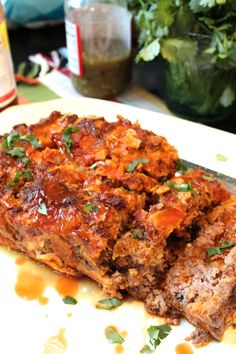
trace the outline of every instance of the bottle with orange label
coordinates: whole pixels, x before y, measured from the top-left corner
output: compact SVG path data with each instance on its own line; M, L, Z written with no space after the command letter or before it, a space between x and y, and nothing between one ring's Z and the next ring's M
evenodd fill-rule
M12 105L17 103L16 86L14 75L14 71L13 66L8 38L6 21L3 8L0 0L0 113L4 109Z

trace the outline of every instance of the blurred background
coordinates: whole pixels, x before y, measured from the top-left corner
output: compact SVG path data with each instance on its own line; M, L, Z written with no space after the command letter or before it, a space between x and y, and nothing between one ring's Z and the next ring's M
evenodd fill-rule
M236 127L236 0L157 0L153 1L127 0L82 1L70 0L65 1L59 0L2 0L7 19L9 36L14 68L16 73L18 94L20 103L70 96L83 95L114 100L161 112L168 113L235 133ZM73 53L74 31L79 28L80 42ZM124 23L115 29L115 23L122 18ZM81 60L80 67L76 66L75 59ZM65 17L67 22L67 35L65 31ZM98 31L104 31L100 36Z

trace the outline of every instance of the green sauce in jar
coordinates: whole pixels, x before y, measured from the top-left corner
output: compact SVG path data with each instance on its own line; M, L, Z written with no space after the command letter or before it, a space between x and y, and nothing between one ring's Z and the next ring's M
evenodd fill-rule
M83 95L100 98L110 98L125 89L131 80L131 55L122 41L118 39L94 38L82 43L82 54L83 76L78 76L72 73L71 72L71 77L74 88Z

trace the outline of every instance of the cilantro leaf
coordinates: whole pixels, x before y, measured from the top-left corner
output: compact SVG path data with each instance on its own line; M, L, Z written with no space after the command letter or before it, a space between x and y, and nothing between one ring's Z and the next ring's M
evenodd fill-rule
M84 209L83 209L85 213L90 213L95 212L95 213L99 210L98 206L91 202L87 202L84 207Z
M201 229L201 225L197 223L193 223L192 226L192 233L194 237L198 234Z
M215 6L217 4L222 4L226 3L227 0L200 0L200 5L204 7L210 7L208 8Z
M147 353L149 353L155 350L158 345L160 345L161 341L167 337L170 333L171 331L171 327L167 325L161 325L159 326L150 326L147 331L148 332L150 345L145 345L142 350L142 352Z
M215 177L212 175L208 175L204 174L200 177L206 180L211 182L215 180Z
M139 159L135 159L132 163L129 164L127 168L127 172L133 172L139 164L144 163L149 163L149 159L145 158L137 158Z
M189 5L190 5L191 10L194 12L199 12L204 10L204 8L211 8L217 5L221 5L226 3L227 0L191 0Z
M20 133L16 131L14 131L8 135L4 135L2 145L4 147L10 149L17 143L20 138Z
M26 169L28 170L24 170L19 172L17 171L14 178L12 182L8 182L7 185L7 187L15 187L18 183L21 177L22 178L23 178L27 180L31 180L33 178L32 173L32 169Z
M24 136L21 136L19 132L15 131L14 130L11 134L7 135L4 136L4 140L3 141L2 146L8 149L10 149L20 140L29 142L36 149L40 147L40 143L38 139L32 134L31 133Z
M22 147L15 147L11 149L4 149L3 151L8 154L15 158L16 158L20 161L26 166L27 166L30 160L30 159L25 156L25 149Z
M221 249L220 247L214 247L207 249L207 256L210 257L218 254L222 254Z
M137 239L143 239L144 237L144 235L140 232L133 232L132 234L132 238Z
M26 166L29 164L30 159L26 157L23 157L23 158L19 160Z
M34 135L30 133L31 134L28 134L24 136L23 135L20 139L23 141L26 141L30 143L35 149L37 149L41 147L41 145L39 141Z
M137 60L138 61L141 59L145 61L152 61L155 57L159 55L160 51L160 45L159 38L158 38L154 40L148 45L141 50L138 55Z
M180 160L177 160L176 163L176 171L179 172L184 172L188 171L189 168Z
M163 184L166 184L164 183L168 182L168 178L166 177L165 177L163 178L162 178L160 182Z
M61 158L58 156L56 156L54 160L57 164L61 162Z
M111 327L110 326L106 328L105 332L106 338L107 338L109 343L112 344L121 344L125 341L123 337L119 335L119 333Z
M123 301L115 297L113 297L111 298L103 299L97 302L99 303L96 304L96 308L101 309L108 310L119 307L120 306L123 304Z
M220 99L220 102L222 106L227 108L228 107L232 105L235 99L235 94L232 88L228 86L229 87L226 87Z
M174 182L170 181L166 180L168 181L163 182L166 183L169 188L175 188L175 184L176 185Z
M37 210L40 214L44 215L48 215L47 211L47 207L46 207L45 203L40 203Z
M192 40L183 39L175 38L170 38L163 40L161 51L161 53L164 59L166 59L171 63L183 63L187 61L192 61L196 55L198 50L197 43Z
M92 165L88 167L90 170L93 169L97 168L96 167L100 165L105 166L105 162L103 161L98 161L92 164Z
M198 193L198 191L194 189L193 188L191 181L190 183L184 183L178 184L172 181L167 181L166 183L168 187L172 189L172 188L177 190L178 191L189 191L192 193L190 194L197 195Z
M70 305L76 305L78 303L76 299L70 296L66 296L62 299L65 304Z
M90 196L94 195L93 194L93 192L91 191L87 191L87 194Z
M154 1L148 0L128 0L129 8L134 12L136 25L139 31L139 40L140 51L137 57L137 61L141 60L152 60L157 56L161 54L163 58L172 63L181 63L185 66L186 62L190 61L189 64L190 68L194 66L193 60L198 56L205 60L209 59L209 63L216 64L217 68L225 70L234 69L236 64L235 21L235 13L236 9L235 0L192 0L188 1L178 0L158 0ZM189 94L189 84L183 85L181 80L186 80L186 70L180 66L175 70L173 69L172 75L178 76L175 80L177 87L183 86L180 97L186 94L192 103L192 93L190 99ZM221 98L217 96L218 103L226 107L230 105L235 95L233 85L224 91ZM199 37L205 42L203 46L199 45ZM208 87L209 76L204 83ZM215 105L216 95L212 99ZM190 79L194 80L194 75L192 74ZM212 100L208 99L207 103L210 104ZM188 75L190 75L191 69L188 70ZM202 112L203 108L198 112Z
M15 147L10 150L11 149L5 149L4 152L12 156L13 157L17 157L15 158L21 159L25 157L25 149L21 147Z
M192 186L190 184L186 184L184 183L182 184L175 184L174 188L179 191L186 191L191 190Z
M219 255L224 254L221 252L225 250L226 249L231 248L236 245L233 242L229 241L225 240L227 241L222 241L218 243L223 245L220 246L220 245L216 247L214 247L207 249L207 256L210 257L215 255Z
M71 153L71 150L73 146L73 142L71 138L71 134L72 134L78 131L79 129L80 128L76 127L69 126L65 128L63 132L62 139L64 141L68 152Z
M221 162L224 162L228 160L229 159L225 156L219 153L217 154L216 155L216 159Z
M152 353L153 351L150 347L150 346L146 344L147 345L143 345L145 346L141 349L141 353Z

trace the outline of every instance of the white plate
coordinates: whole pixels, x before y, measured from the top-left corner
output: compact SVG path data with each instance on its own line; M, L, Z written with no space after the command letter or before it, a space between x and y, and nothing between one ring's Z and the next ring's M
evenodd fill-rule
M0 253L0 327L1 339L0 343L1 353L6 354L109 354L117 353L130 354L139 354L143 345L147 343L146 330L152 324L160 324L164 321L146 313L142 304L131 300L127 301L120 307L112 311L97 310L94 305L97 300L105 297L94 282L79 279L79 289L77 294L78 304L74 306L64 304L61 297L55 289L55 283L58 279L58 275L29 261L21 265L16 266L15 261L19 256L2 249ZM93 114L114 120L116 115L120 114L134 122L138 119L143 127L167 138L171 144L175 145L179 151L180 156L185 159L235 178L236 174L236 139L235 135L204 126L168 116L124 105L106 101L91 99L80 98L71 100L56 100L38 104L31 104L11 108L0 115L0 133L9 132L12 126L23 122L28 124L37 122L40 118L47 117L51 111L56 110L84 115ZM37 300L27 300L16 295L15 288L17 277L23 272L29 272L44 279L47 284L44 294L50 301L45 305L40 305ZM176 345L185 342L185 338L190 335L193 327L184 320L181 325L173 328L170 334L157 348L155 353L164 354L175 354ZM224 352L228 354L236 353L236 330L228 329L221 344L213 342L207 346L199 349L193 348L194 353L207 354ZM105 328L110 325L115 325L121 332L125 331L125 341L122 347L108 343L104 333ZM227 157L227 161L219 162L215 156L219 153Z

